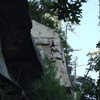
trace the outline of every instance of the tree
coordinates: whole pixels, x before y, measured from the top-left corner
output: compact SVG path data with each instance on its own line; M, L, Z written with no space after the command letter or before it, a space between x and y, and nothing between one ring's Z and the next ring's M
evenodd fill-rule
M77 93L76 98L76 100L98 100L97 97L98 99L97 92L97 88L96 90L97 87L95 81L95 80L90 77L87 77L83 76L85 77L79 76L77 79L77 81L75 85L74 83L73 90L73 91Z
M98 53L94 54L94 56L90 55L87 56L90 56L88 63L89 67L90 65L89 71L94 70L97 72L99 72L99 80L100 78L100 52L96 52ZM96 47L99 48L100 48L100 40L97 45L96 43Z
M49 59L47 58L49 57L45 57L44 62L43 60L44 70L44 74L41 79L37 81L38 88L36 89L35 89L33 97L35 100L67 100L65 99L69 100L73 100L72 96L67 94L66 93L65 87L60 85L59 77L58 79L57 76L57 71L56 67L57 68L54 63L51 63L53 62Z
M91 54L88 62L89 67L87 73L84 77L78 77L77 79L77 83L75 87L77 92L80 93L80 99L78 100L82 99L80 100L100 100L100 54L98 51L95 56L94 54L93 57ZM88 73L91 71L92 71L95 70L97 72L99 72L99 76L97 80L97 82L95 82L95 80L90 77L88 77ZM96 47L99 48L100 48L100 42L99 42ZM79 88L76 88L77 87Z
M58 21L54 19L54 15L50 13L49 9L50 10L49 6L53 5L53 3L48 0L44 1L46 0L40 0L40 2L36 0L32 0L34 1L29 2L29 10L31 18L36 21L49 27L53 29L56 29L54 28L58 27Z
M29 3L36 2L38 3L35 3L35 5L31 5L31 9L36 9L37 7L37 10L42 16L40 16L41 18L39 20L44 17L43 16L44 15L47 13L52 14L50 15L56 16L58 20L64 20L66 23L66 21L70 21L72 23L79 24L80 20L81 17L82 19L82 11L81 6L82 8L82 3L84 3L88 0L56 0L55 2L55 0L51 2L51 0L40 0L40 2L35 0L34 0L31 2ZM31 13L31 16L34 16L35 13ZM37 6L35 7L33 6ZM41 21L40 22L41 24Z
M69 21L73 23L79 24L80 20L80 19L82 16L82 11L81 6L82 8L82 3L85 3L87 1L85 0L56 0L59 2L54 2L54 5L52 7L53 10L51 11L55 12L55 13L58 17L59 20L63 20L66 21L64 22Z

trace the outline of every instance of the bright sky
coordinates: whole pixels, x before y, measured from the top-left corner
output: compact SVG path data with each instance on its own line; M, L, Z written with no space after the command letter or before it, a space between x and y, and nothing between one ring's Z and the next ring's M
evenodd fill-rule
M88 61L88 57L86 57L86 54L89 52L93 52L99 50L96 47L96 45L100 39L100 26L98 26L99 21L98 17L99 13L99 9L98 2L99 4L98 0L88 0L88 2L83 5L82 10L83 8L83 14L82 12L83 18L81 19L81 23L80 23L81 25L75 27L75 31L77 35L73 34L75 33L68 32L68 41L72 48L75 49L79 49L81 48L82 50L74 52L73 55L78 57L78 61L77 59L78 65L85 65L83 66L77 67L77 75L79 76L81 75L82 77L85 73L86 72L85 68ZM97 78L97 76L98 74L93 73L95 72L91 72L89 75L93 78Z

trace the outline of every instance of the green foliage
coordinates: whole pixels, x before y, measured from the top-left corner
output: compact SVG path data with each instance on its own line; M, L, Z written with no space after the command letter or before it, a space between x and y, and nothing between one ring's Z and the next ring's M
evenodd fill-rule
M1 87L0 92L0 98L1 96L0 100L1 100L1 98L4 100L9 100L13 99L15 95L14 94L13 95L14 91L11 85L9 85L6 83L4 83L4 85L3 90ZM0 86L2 84L1 80L0 82Z
M56 68L58 67L55 67L54 63L52 63L50 59L47 58L49 57L46 57L43 63L44 63L44 74L41 79L42 80L38 80L37 83L39 87L35 92L34 97L32 97L36 100L67 100L65 99L70 100L74 100L70 98L72 97L71 96L66 94L65 87L60 85L60 82L58 78L57 77L57 69Z
M91 70L100 71L100 53L96 54L95 56L87 55L91 57L89 59L88 62L89 67L90 65ZM96 43L96 47L99 48L100 48L100 40L97 45Z
M53 3L48 0L44 1L46 0L41 0L40 2L36 0L32 0L34 1L29 2L29 12L32 19L40 23L49 27L53 29L55 29L58 25L56 22L56 20L54 20L50 17L52 16L46 16L46 14L48 14L52 15L49 10L51 9L49 8Z
M100 40L96 45L97 48L100 48Z
M95 60L94 59L95 63L95 68L93 68L97 71L100 71L100 52L99 55L98 55L94 58ZM98 48L100 48L100 40L96 46ZM100 76L99 77L100 79Z
M87 55L90 57L88 61L88 64L90 68L88 69L89 71L96 70L94 71L99 72L100 70L100 53L99 52L93 56L91 55ZM100 48L100 40L96 46L98 48ZM99 74L99 78L100 80L100 76Z
M77 93L79 94L78 99L79 100L94 100L94 98L97 100L99 100L97 98L99 97L100 89L98 85L97 87L97 83L96 85L95 80L90 77L78 77L77 80L76 88L75 88Z
M87 1L85 0L73 0L75 1L71 0L55 0L58 2L52 1L51 3L51 0L44 0L36 1L38 0L34 0L30 2L29 3L29 11L32 18L33 19L40 23L41 23L48 26L49 25L49 27L54 28L56 27L52 25L55 25L53 24L51 25L50 23L50 26L48 22L49 21L44 21L47 20L48 20L53 23L55 23L55 21L49 18L49 19L47 17L47 19L43 16L46 14L49 14L53 16L56 16L58 20L62 20L71 22L72 23L79 24L80 22L81 17L82 19L82 11L81 6L82 8L82 3L84 3Z
M82 92L78 91L77 92L76 100L82 100L81 97L81 93Z
M90 96L94 94L95 90L95 82L92 78L88 77L87 77L82 84L82 90L84 93L85 94L89 95L87 94L91 95Z
M79 24L80 20L80 19L82 16L82 11L81 6L82 8L82 3L85 3L87 1L85 0L57 0L57 2L54 2L54 6L52 6L52 12L55 12L58 17L59 20L70 21L71 23L75 23Z
M82 98L86 98L86 96L88 96L88 100L92 100L89 98L93 98L93 97L97 100L99 100L100 98L100 53L99 53L92 55L87 55L89 56L88 65L89 67L87 73L85 77L82 77L79 79L82 84L81 85L82 94ZM89 71L93 71L94 70L97 72L99 72L99 76L97 80L96 85L93 79L89 77L87 77L87 76L89 72ZM100 48L100 42L97 42L99 43L95 46L98 48Z
M96 92L97 97L99 97L100 99L100 77L97 81Z

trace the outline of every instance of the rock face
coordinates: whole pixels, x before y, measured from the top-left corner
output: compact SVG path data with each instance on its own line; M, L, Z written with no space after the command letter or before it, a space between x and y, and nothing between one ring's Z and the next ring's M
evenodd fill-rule
M4 58L9 75L6 76L9 76L10 74L11 79L12 79L18 82L18 83L24 90L28 96L31 96L31 94L34 89L34 84L35 80L36 80L41 77L42 71L42 67L41 63L38 58L37 55L36 50L34 46L32 41L30 32L32 25L30 17L28 13L28 7L27 0L1 0L0 3L0 35L1 45L2 51L1 51L4 57ZM6 67L5 69L2 70L6 70ZM0 72L2 72L1 70ZM4 72L3 74L5 74Z
M8 78L9 80L10 78L10 77L8 73L6 65L4 59L1 48L1 41L0 43L0 74L1 74Z
M58 70L57 75L57 77L61 77L60 80L61 85L64 85L66 87L71 87L71 85L68 73L67 72L67 68L65 59L64 54L64 50L63 52L62 46L60 42L60 40L57 34L58 33L53 32L55 31L41 24L36 22L37 21L32 21L33 25L32 31L31 33L35 40L37 46L43 58L45 54L46 55L51 59L53 60L51 61L54 61Z

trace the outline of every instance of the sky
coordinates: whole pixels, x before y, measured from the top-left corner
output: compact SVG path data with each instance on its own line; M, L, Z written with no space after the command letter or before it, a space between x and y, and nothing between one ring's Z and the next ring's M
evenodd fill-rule
M89 57L86 56L88 52L91 52L98 51L97 47L96 49L96 45L100 39L100 26L98 26L99 20L98 18L99 14L99 9L98 2L99 4L98 0L88 0L88 2L82 5L84 6L82 7L83 11L82 13L83 19L82 17L81 21L80 25L74 26L75 28L74 33L75 31L75 34L69 31L68 32L68 40L67 40L70 46L74 49L80 49L82 50L73 52L73 57L77 56L78 57L77 64L78 64L77 71L77 76L84 76L84 75L86 71L86 69L84 69L89 67L87 66L86 66L88 62ZM92 72L89 73L89 74L92 78L96 79L98 77L98 73ZM83 65L85 66L80 66Z

